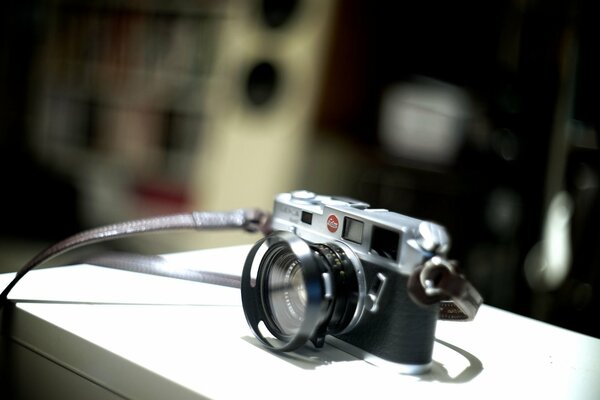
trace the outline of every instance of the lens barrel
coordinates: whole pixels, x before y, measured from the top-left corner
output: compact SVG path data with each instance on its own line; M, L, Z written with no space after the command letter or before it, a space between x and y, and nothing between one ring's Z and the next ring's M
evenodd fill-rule
M251 250L247 258L242 275L242 301L246 318L256 337L270 348L281 351L291 351L303 345L307 340L311 340L318 346L322 344L325 334L334 334L346 331L356 324L362 312L364 302L365 282L360 262L353 252L340 243L314 244L308 243L290 232L276 232L258 242ZM265 327L271 335L263 330L261 326ZM276 340L266 337L272 335Z

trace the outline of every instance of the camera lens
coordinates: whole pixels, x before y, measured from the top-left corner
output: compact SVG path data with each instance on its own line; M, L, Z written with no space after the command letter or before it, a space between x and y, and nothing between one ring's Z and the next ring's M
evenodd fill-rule
M268 303L270 310L271 318L283 335L292 335L297 333L304 318L307 300L307 295L302 270L302 266L297 258L289 248L281 248L269 263L269 270L267 280L267 289L265 293L268 298Z
M363 309L365 286L361 263L351 250L340 243L316 244L306 242L294 234L287 232L278 232L267 237L254 246L247 258L242 277L242 298L245 314L249 324L257 338L269 347L283 351L293 350L302 345L309 339L318 346L322 345L325 334L345 332L353 326L360 317ZM260 329L261 323L279 342L268 339Z

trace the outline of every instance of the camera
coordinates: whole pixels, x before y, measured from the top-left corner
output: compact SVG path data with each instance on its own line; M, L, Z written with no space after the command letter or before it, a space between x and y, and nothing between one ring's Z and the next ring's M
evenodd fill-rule
M400 373L415 374L427 372L431 365L436 323L438 319L462 321L473 320L483 300L479 293L446 257L451 242L443 226L381 209L371 209L367 203L347 198L319 195L306 190L276 195L273 214L252 208L223 212L195 212L153 217L113 224L80 232L54 244L39 253L24 265L0 294L0 311L7 305L9 292L28 272L56 256L83 245L150 232L185 229L203 230L220 229L241 229L266 235L252 247L244 263L241 279L220 274L205 274L175 273L151 262L133 266L123 260L102 260L96 265L174 277L241 288L242 304L248 324L259 341L272 350L283 352L296 350L310 340L318 349L327 342L373 364L390 366Z
M371 209L367 203L351 199L315 194L307 190L276 195L272 218L273 232L256 243L247 256L242 275L242 301L246 319L257 339L270 349L285 352L295 350L310 340L318 349L325 342L373 363L391 365L401 373L416 374L426 372L431 366L435 329L439 311L439 301L429 305L417 304L408 292L407 285L412 274L430 260L446 256L450 246L450 240L445 228L435 223L410 217L383 209Z

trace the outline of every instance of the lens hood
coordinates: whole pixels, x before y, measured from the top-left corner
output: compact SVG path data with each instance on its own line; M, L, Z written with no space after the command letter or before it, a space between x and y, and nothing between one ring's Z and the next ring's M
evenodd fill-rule
M246 259L242 275L241 290L243 308L248 323L256 337L265 345L273 350L285 352L297 349L311 339L318 327L324 305L325 290L322 279L320 269L309 245L302 239L290 232L280 231L271 234L258 242L253 246ZM274 321L269 302L269 287L268 283L270 267L271 255L282 249L292 253L300 265L306 297L304 314L297 331L292 334L282 332ZM266 337L261 330L261 322L265 327L276 339Z

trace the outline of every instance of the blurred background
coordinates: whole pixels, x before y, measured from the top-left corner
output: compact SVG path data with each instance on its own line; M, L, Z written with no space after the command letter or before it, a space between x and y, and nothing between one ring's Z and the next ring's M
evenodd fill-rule
M27 0L6 3L0 16L0 169L2 216L0 226L0 271L13 271L49 243L86 228L132 218L194 209L217 210L254 206L270 209L275 193L299 188L354 197L377 206L445 224L453 238L452 258L456 258L489 304L600 338L593 316L600 305L600 201L599 107L595 97L600 88L596 53L598 7L593 0L532 0L372 2L357 0L176 0ZM258 238L240 233L178 233L129 239L102 246L146 253L170 252L254 242Z

